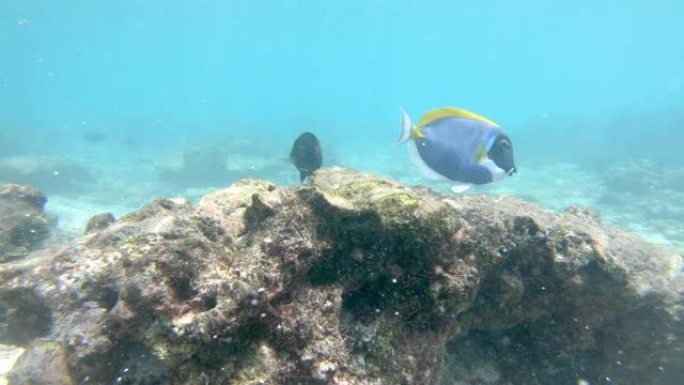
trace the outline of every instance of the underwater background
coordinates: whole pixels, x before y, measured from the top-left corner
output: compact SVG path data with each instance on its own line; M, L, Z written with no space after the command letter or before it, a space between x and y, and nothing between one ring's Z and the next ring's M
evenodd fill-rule
M502 182L471 188L468 193L517 195L556 212L572 205L586 205L601 215L603 221L637 233L653 242L684 250L684 28L684 2L674 0L549 2L538 0L459 2L455 1L206 1L66 1L1 0L0 13L0 182L28 183L48 194L47 210L58 218L59 237L67 239L82 233L86 221L94 214L110 211L118 217L160 196L184 196L196 200L209 190L224 187L241 178L265 178L282 185L299 184L299 172L285 161L295 138L305 130L317 134L323 146L324 166L339 165L391 177L404 183L427 185L446 194L450 185L426 180L411 164L405 147L394 144L400 132L400 106L416 120L429 109L452 104L479 113L499 123L512 138L519 174Z

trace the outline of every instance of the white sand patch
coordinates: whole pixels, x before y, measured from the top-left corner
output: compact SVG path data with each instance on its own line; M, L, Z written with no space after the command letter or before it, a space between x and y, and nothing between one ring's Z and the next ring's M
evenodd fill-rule
M76 236L82 234L89 219L93 216L101 213L110 212L117 218L122 215L135 210L137 206L126 205L125 202L109 202L81 197L71 197L53 196L48 198L48 202L46 205L46 212L58 217L57 227L59 231L64 233L68 236Z
M8 380L5 375L12 369L20 355L23 354L25 350L24 348L8 345L0 344L0 385L8 384Z

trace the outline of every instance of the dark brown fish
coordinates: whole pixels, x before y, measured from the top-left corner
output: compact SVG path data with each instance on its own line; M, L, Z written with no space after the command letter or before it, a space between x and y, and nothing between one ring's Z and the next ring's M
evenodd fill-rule
M313 133L305 132L296 139L293 145L290 155L290 159L300 172L300 181L303 182L307 178L311 176L314 171L321 167L322 163L322 155L320 143L318 139Z

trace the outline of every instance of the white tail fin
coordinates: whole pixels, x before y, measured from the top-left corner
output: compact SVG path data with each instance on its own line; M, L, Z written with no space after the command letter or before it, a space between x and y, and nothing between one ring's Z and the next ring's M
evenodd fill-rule
M396 144L400 144L404 143L410 139L413 126L410 118L403 108L400 108L402 119L402 130L401 135L398 140Z

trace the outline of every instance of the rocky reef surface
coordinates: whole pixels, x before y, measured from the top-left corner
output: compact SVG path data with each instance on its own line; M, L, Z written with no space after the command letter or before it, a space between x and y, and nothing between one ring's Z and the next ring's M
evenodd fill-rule
M50 231L51 221L44 211L46 197L42 192L30 186L14 184L2 184L0 188L0 263L24 257L31 251L39 248L48 236Z
M25 350L5 377L11 384L444 384L679 384L684 375L683 268L681 255L604 225L590 211L573 207L558 215L513 197L449 196L341 168L319 169L308 185L280 188L266 181L244 180L207 195L196 206L183 199L160 199L135 212L99 226L71 242L30 253L29 257L0 265L0 343Z

